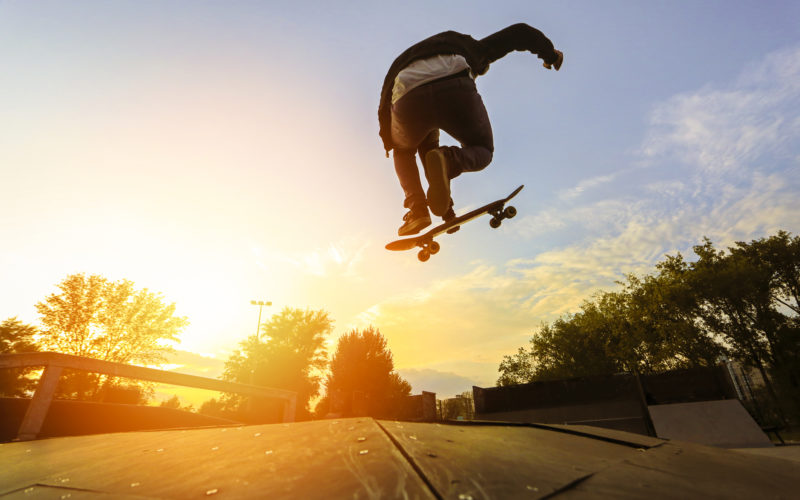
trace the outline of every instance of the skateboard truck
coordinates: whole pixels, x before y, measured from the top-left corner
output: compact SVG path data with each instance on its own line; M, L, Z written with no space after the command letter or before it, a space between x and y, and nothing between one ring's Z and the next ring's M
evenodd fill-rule
M418 259L423 262L427 261L433 255L439 252L440 248L440 244L437 242L432 240L421 244L420 243L421 249L418 253Z
M490 226L495 229L499 228L503 220L509 218L513 218L517 213L516 208L512 206L508 206L503 209L497 209L491 210L487 212L493 216L490 220Z

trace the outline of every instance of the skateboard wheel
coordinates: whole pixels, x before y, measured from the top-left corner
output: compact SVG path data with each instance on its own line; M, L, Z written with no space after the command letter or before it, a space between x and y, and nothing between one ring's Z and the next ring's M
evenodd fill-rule
M501 223L501 219L497 217L493 217L490 221L490 226L495 229L500 227Z
M512 206L507 206L509 207L506 207L503 213L504 213L505 218L513 218L517 213L517 212L516 208Z
M432 241L429 246L429 251L431 255L438 253L440 249L440 245L438 242Z
M418 258L421 262L425 262L429 259L431 255L430 251L426 249L422 249L418 254Z

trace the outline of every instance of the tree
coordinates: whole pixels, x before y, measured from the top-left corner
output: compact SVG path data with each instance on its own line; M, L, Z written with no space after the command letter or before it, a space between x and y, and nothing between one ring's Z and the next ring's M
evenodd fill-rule
M123 363L140 363L149 364L167 361L166 355L174 350L163 341L179 341L178 334L189 323L185 317L175 317L175 304L164 304L162 296L147 289L135 290L133 283L127 280L112 282L99 275L74 274L69 276L59 284L60 294L52 294L36 305L43 326L42 344L49 349L64 353Z
M453 398L437 401L438 411L439 418L443 420L473 420L475 412L474 400L472 391L465 391Z
M800 314L800 235L792 238L790 234L784 231L779 231L777 235L764 239L754 240L749 243L737 242L735 247L731 249L732 254L743 254L753 262L760 262L768 266L772 277L772 283L773 299L779 304L788 308L796 314Z
M800 416L800 239L780 230L776 236L740 243L726 250L717 250L708 238L693 248L698 260L688 263L680 253L667 257L656 265L656 273L642 277L630 275L619 291L598 293L592 302L585 302L578 312L542 326L532 337L529 349L521 348L514 356L505 356L500 365L501 376L497 385L618 372L646 373L679 368L713 366L725 353L760 372L774 407Z
M635 339L636 346L628 345L635 354L631 362L624 367L626 371L638 373L650 373L674 369L714 366L725 351L716 337L703 329L695 314L697 301L689 286L678 276L662 271L655 275L650 275L640 278L629 274L622 293L625 297L625 306L622 314L630 325L630 338Z
M159 405L160 407L191 412L195 412L193 405L181 405L180 399L177 395L173 395L172 397L166 400L162 400Z
M35 342L36 328L21 322L15 316L0 323L0 354L34 352L38 350ZM0 370L0 396L17 397L29 395L34 390L36 381L28 377L33 369L13 369Z
M502 374L495 385L499 386L507 386L528 383L534 379L533 355L523 347L520 347L515 355L505 355L498 370Z
M691 265L693 283L701 302L699 314L707 328L721 336L730 347L732 356L761 373L766 389L779 411L778 418L784 419L781 401L792 403L800 397L800 323L798 319L798 290L800 286L800 238L792 238L784 231L775 236L746 243L740 241L726 252L716 250L709 240L693 248L699 259Z
M189 323L185 317L175 316L175 304L164 304L162 296L147 289L136 290L133 283L127 280L112 282L99 275L72 274L57 285L61 292L49 295L45 300L36 304L42 326L40 343L43 349L69 354L122 363L152 364L166 361L173 348L164 342L170 341L179 342L178 333ZM110 378L82 372L70 372L65 375L61 385L61 394L101 396L100 383L107 385L106 394L112 394L110 387L121 384ZM140 383L128 383L127 387L145 387ZM131 396L123 396L127 402Z
M702 328L696 316L698 302L690 285L686 283L686 267L681 257L668 258L658 274L640 278L630 274L618 292L599 292L592 301L585 301L577 313L561 317L551 324L543 324L531 339L529 349L520 348L516 355L505 356L499 367L501 374L497 385L509 385L534 381L570 378L626 372L646 374L673 369L714 365L723 350L719 343Z
M234 412L228 409L228 405L223 400L215 398L202 402L197 412L200 414L235 421L241 417Z
M765 329L765 335L769 330L772 360L777 370L783 372L793 387L800 388L800 237L792 237L782 230L776 235L766 239L754 240L749 243L737 242L736 247L730 249L732 256L742 256L752 264L759 263L762 267L762 273L768 274L770 299L772 312L763 306L759 309L762 316L768 316L761 321L768 325L774 321L773 329Z
M386 340L376 328L371 326L361 331L355 329L340 337L330 364L330 371L326 379L326 397L319 403L317 414L328 411L350 415L364 415L387 418L396 416L400 410L404 399L411 391L411 385L394 371L393 357Z
M622 340L618 332L612 328L612 318L604 315L597 303L585 302L578 313L558 319L551 325L545 325L532 337L530 350L534 367L534 380L546 380L568 378L618 372L623 370L624 360L615 354L620 350L619 345Z
M319 393L323 370L327 365L327 352L325 348L325 339L332 329L333 323L325 311L315 311L287 308L275 315L266 323L262 325L263 340L253 335L240 343L240 347L226 362L222 378L226 380L289 390L297 393L297 419L304 419L310 416L309 401ZM226 409L243 411L244 399L235 395L225 395L223 399Z

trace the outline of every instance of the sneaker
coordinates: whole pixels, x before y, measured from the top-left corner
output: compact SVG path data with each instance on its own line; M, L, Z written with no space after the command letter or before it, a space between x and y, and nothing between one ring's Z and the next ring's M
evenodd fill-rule
M446 212L449 207L450 201L450 179L448 174L447 161L444 152L440 149L433 149L426 154L425 159L426 166L425 172L429 187L427 193L427 200L430 208L434 215L441 216Z
M450 208L448 210L442 217L443 221L446 223L456 218L456 215L451 204ZM461 228L457 225L452 227L447 230L447 234L452 234L456 232Z
M398 236L406 236L416 234L422 229L430 225L431 223L431 219L427 211L423 212L415 212L410 210L403 217L404 223L398 230Z

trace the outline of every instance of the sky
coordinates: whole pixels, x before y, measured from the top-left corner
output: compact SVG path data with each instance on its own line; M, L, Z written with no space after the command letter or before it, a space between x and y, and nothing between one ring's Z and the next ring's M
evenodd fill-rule
M398 2L210 1L0 1L0 320L12 317L37 325L36 307L69 273L99 274L157 292L190 321L168 369L215 377L237 344L256 331L259 310L250 300L272 301L263 311L262 322L285 307L327 311L336 323L329 347L347 330L373 325L386 337L397 368L417 393L425 389L444 397L495 383L502 358L526 344L538 326L574 311L598 290L612 290L627 273L647 273L667 254L690 252L706 235L719 247L769 236L781 229L800 234L800 3L792 1L421 1ZM476 82L493 124L495 159L483 172L462 174L451 186L459 214L526 186L513 202L519 214L494 231L484 217L441 239L441 252L422 264L414 253L384 250L403 220L402 191L378 137L377 110L380 88L389 65L408 45L450 28L480 38L519 21L542 30L566 56L561 71L546 71L535 56L517 51L496 62Z

